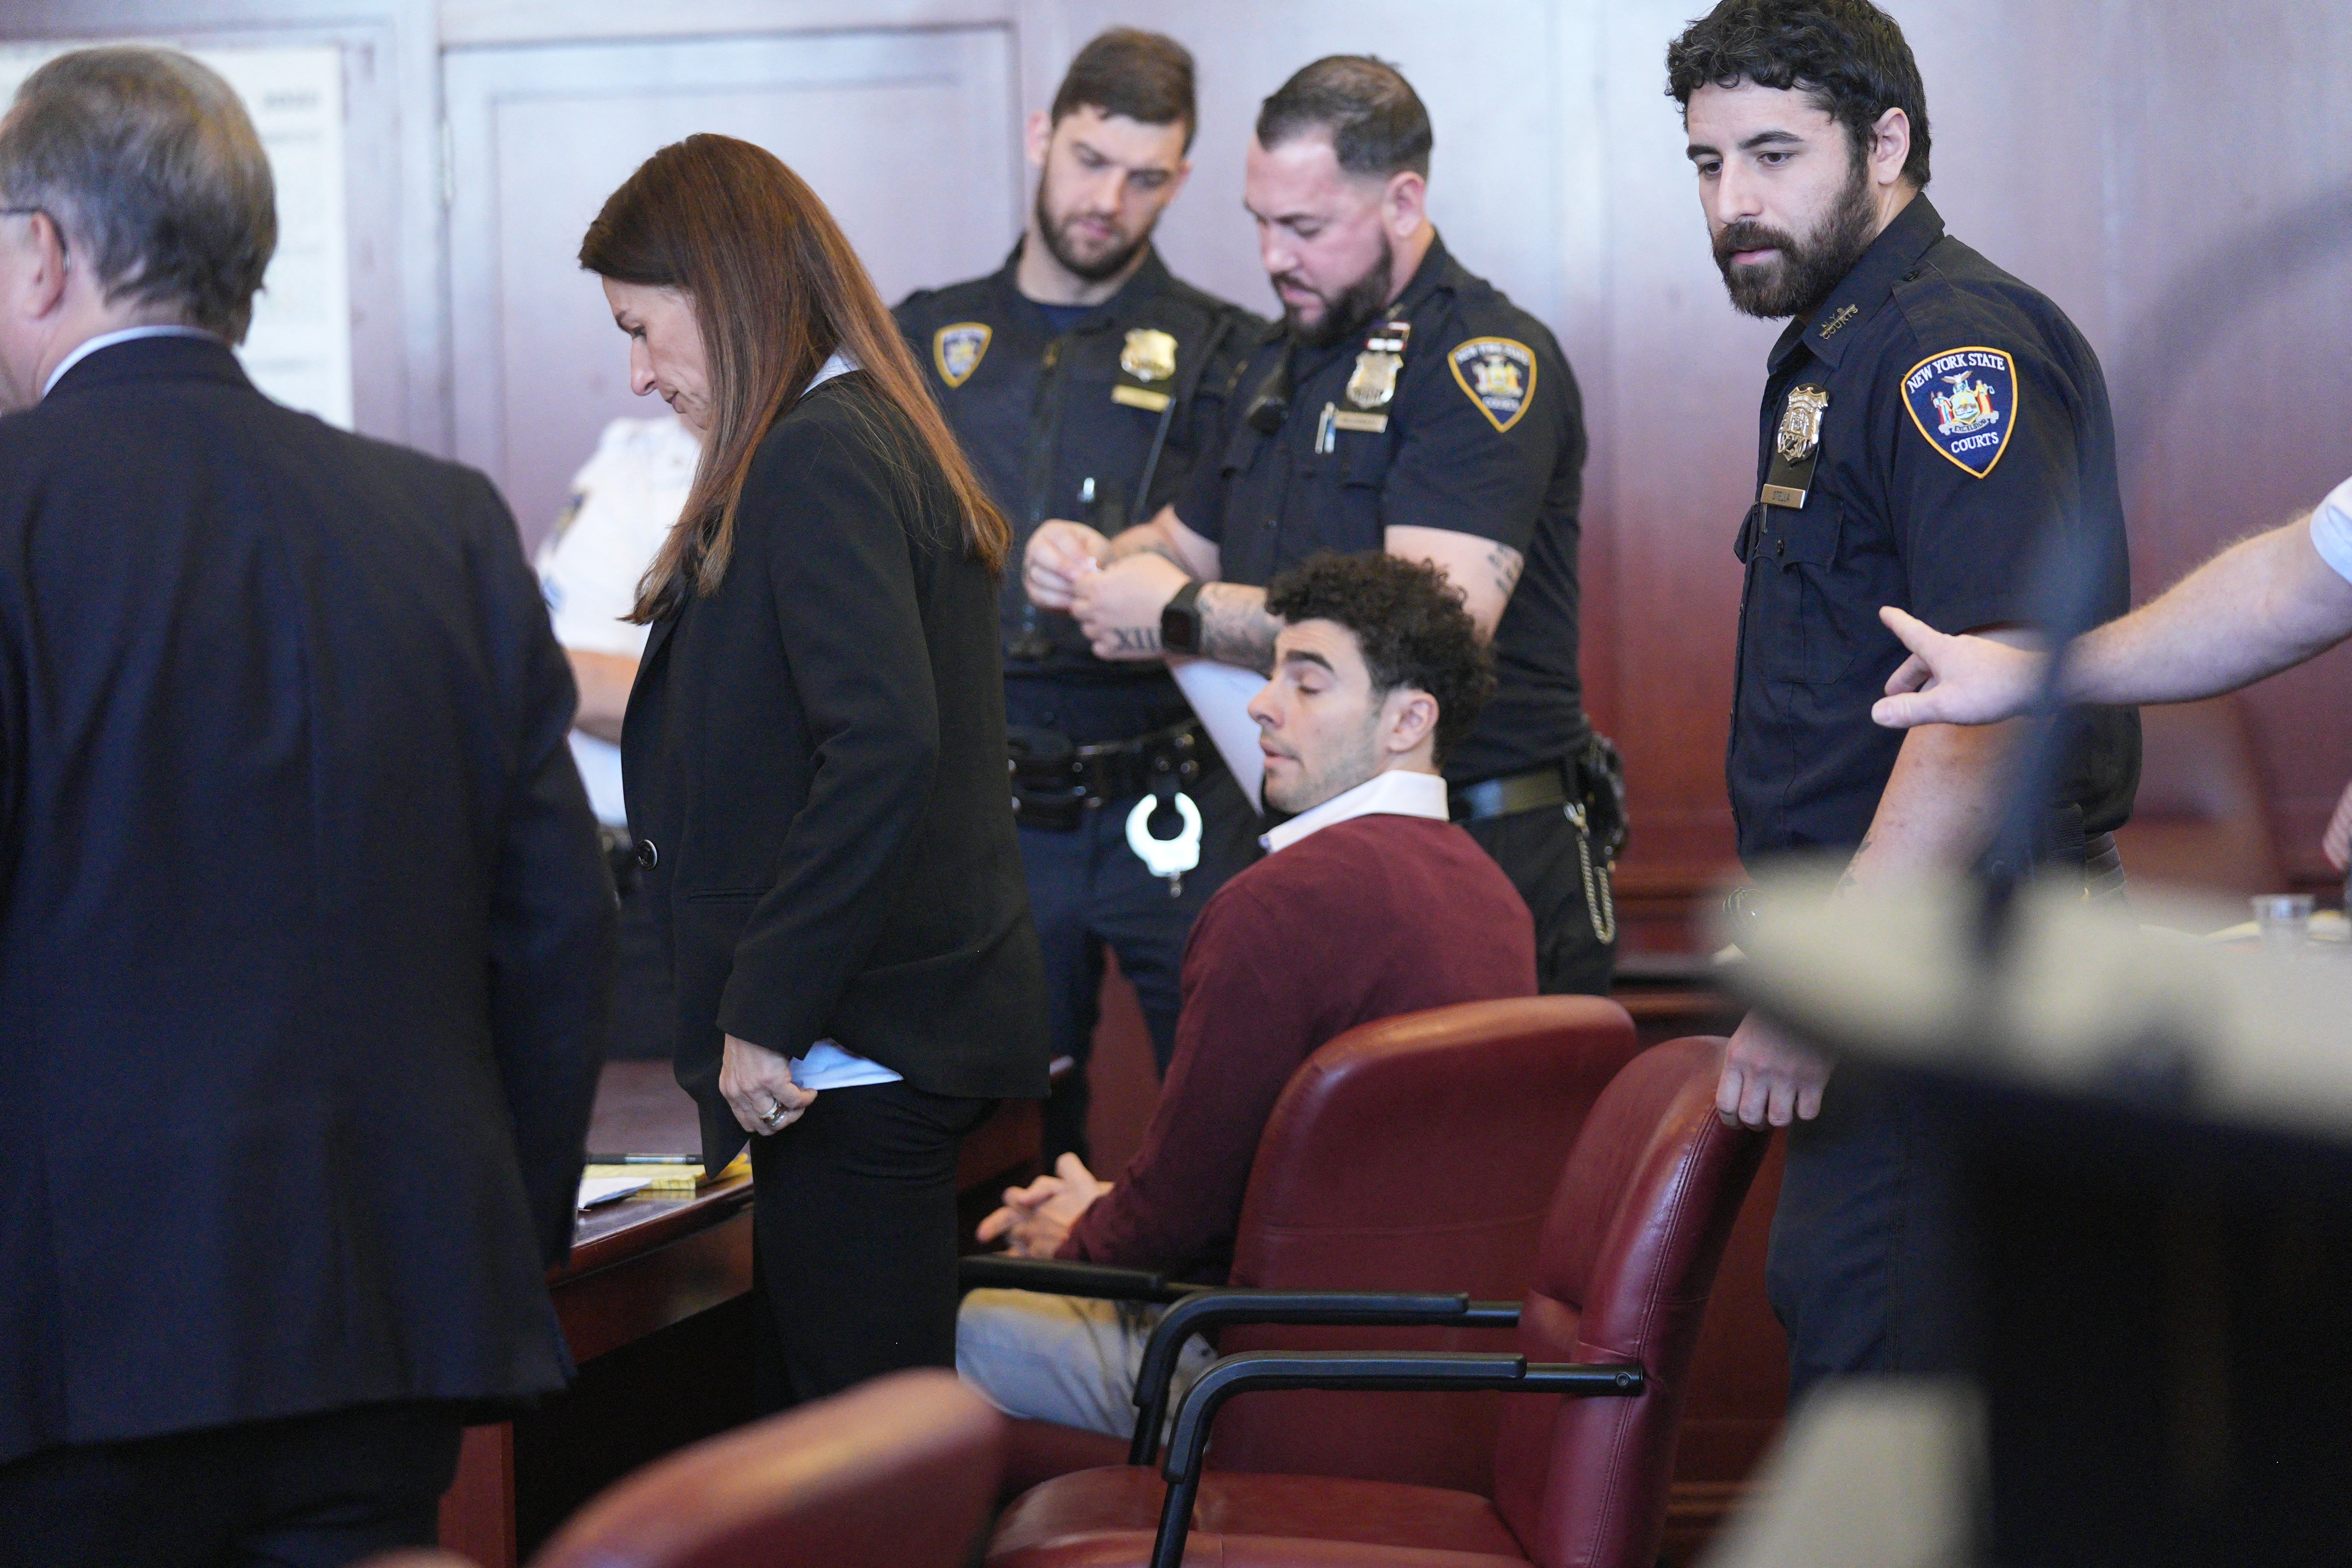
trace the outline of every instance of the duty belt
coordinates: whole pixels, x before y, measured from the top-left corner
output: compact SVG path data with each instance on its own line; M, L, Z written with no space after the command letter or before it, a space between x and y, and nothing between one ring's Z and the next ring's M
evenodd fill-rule
M1125 741L1078 745L1060 731L1023 726L1008 727L1008 764L1016 820L1024 826L1067 832L1081 826L1087 813L1110 803L1164 790L1170 795L1193 783L1214 763L1215 753L1198 721L1190 720Z
M1449 792L1450 817L1456 823L1475 821L1566 805L1570 801L1560 764L1553 764L1454 788Z

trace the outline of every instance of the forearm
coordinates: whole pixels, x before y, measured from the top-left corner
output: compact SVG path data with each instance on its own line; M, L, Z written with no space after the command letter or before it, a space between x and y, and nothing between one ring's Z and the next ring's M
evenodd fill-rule
M618 744L626 708L638 668L638 660L633 657L565 648L565 653L578 692L578 701L572 722L573 727L593 737Z
M1966 866L1992 840L2001 803L2003 770L2017 739L2019 722L1981 726L1924 725L1908 732L1870 826L1839 887L1868 888L1930 868Z
M2319 557L2310 540L2307 515L2229 548L2144 607L2079 638L2069 656L2064 689L2073 700L2109 704L2158 703L2188 700L2230 691L2305 660L2352 634L2352 588Z
M1105 566L1142 552L1159 555L1193 577L1214 578L1219 573L1213 547L1183 527L1171 506L1165 506L1149 521L1125 529L1108 540L1099 563Z
M1274 646L1281 623L1266 612L1265 589L1234 584L1213 583L1203 587L1199 598L1202 655L1217 661L1269 674L1272 668Z

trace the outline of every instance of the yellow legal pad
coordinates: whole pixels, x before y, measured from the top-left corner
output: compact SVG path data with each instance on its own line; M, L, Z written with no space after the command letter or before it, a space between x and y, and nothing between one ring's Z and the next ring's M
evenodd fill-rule
M707 1175L701 1163L667 1163L587 1164L583 1178L626 1178L646 1181L648 1184L643 1191L650 1194L668 1195L689 1194L716 1181L750 1173L748 1152L740 1154L716 1176Z

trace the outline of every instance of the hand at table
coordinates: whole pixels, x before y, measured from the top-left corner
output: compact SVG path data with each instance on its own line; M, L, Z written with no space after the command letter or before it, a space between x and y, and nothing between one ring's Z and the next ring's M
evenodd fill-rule
M1057 1162L1055 1174L1044 1175L1024 1187L1005 1190L1003 1205L982 1220L975 1231L976 1238L984 1244L1006 1237L1008 1252L1014 1257L1045 1258L1055 1257L1081 1215L1113 1185L1097 1181L1075 1153L1064 1153Z
M745 1131L760 1136L771 1135L795 1122L817 1097L816 1091L801 1089L794 1081L787 1057L730 1035L726 1037L719 1082L720 1093Z
M1161 657L1160 619L1163 609L1191 578L1182 569L1160 554L1144 552L1129 556L1106 568L1080 574L1069 607L1097 657L1108 660L1146 660Z
M1042 608L1067 612L1079 577L1099 567L1108 549L1109 541L1096 529L1064 520L1052 520L1043 523L1032 536L1024 553L1023 582L1032 602Z
M1716 1107L1725 1125L1739 1125L1754 1130L1789 1125L1792 1120L1813 1120L1820 1112L1824 1087L1832 1069L1827 1059L1788 1039L1751 1014L1744 1018L1729 1042L1718 1083Z

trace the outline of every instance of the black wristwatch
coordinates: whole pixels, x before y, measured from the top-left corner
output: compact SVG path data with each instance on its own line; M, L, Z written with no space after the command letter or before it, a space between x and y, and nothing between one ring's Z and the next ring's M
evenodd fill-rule
M1197 602L1205 584L1199 579L1191 579L1180 589L1161 611L1160 632L1163 651L1196 655L1202 651L1202 624Z

